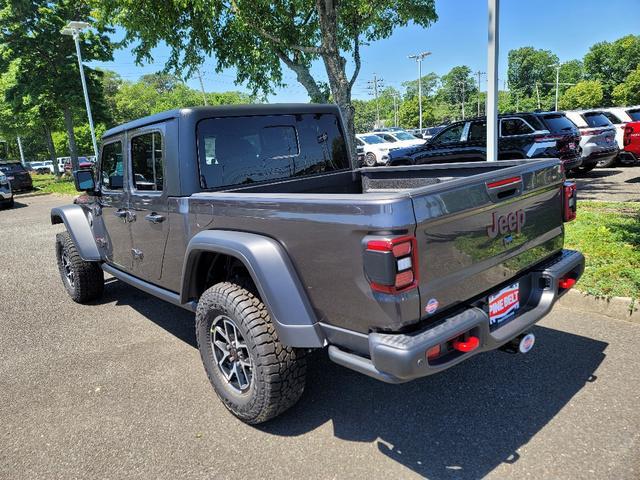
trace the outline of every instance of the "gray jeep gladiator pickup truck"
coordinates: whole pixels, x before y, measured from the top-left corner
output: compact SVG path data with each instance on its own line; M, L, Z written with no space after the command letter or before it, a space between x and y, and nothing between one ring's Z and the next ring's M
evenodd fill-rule
M63 284L74 301L82 303L97 299L103 292L105 272L156 297L195 312L197 340L204 367L217 395L233 414L249 424L267 421L294 404L303 393L309 351L326 347L332 361L385 382L400 383L442 371L478 353L498 348L528 350L535 339L528 331L581 276L585 263L581 253L563 249L564 223L575 218L575 185L567 182L559 160L482 162L379 168L356 168L337 107L329 105L255 105L182 109L150 116L106 131L96 169L75 171L76 187L85 193L74 204L51 210L52 224L64 223L66 231L56 236L56 253Z

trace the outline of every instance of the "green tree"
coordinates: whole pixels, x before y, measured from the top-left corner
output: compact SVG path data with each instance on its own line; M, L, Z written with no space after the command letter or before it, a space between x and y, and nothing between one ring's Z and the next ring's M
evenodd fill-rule
M389 37L395 28L411 22L426 27L436 20L434 0L403 0L372 3L364 0L322 1L283 0L276 2L265 0L231 0L225 3L214 0L201 0L194 2L179 0L148 1L142 9L139 2L132 0L96 0L102 17L126 28L126 41L135 43L134 53L139 61L152 58L152 49L164 40L172 52L166 67L176 72L186 72L188 76L203 62L206 56L215 55L217 72L229 67L236 67L238 82L246 82L254 93L268 93L282 83L282 65L294 72L298 81L307 91L312 101L327 101L329 97L323 80L315 78L311 70L312 62L319 61L323 64L332 99L341 108L349 132L354 132L354 113L351 96L351 91L359 73L361 61L360 45ZM354 68L351 74L347 73L347 56L353 60Z
M451 105L456 105L460 109L459 118L465 118L472 115L475 110L475 105L469 104L469 100L476 97L477 91L477 87L473 77L471 69L467 66L457 66L452 68L449 72L441 77L441 82L442 86L438 92L437 96Z
M591 80L596 80L600 82L604 89L604 100L606 104L610 104L614 87L624 82L629 72L636 69L640 64L640 35L627 35L613 42L601 42L594 44L584 58L584 66L586 77Z
M551 66L560 62L557 56L548 50L536 49L533 47L522 47L508 52L508 69L507 73L509 89L517 91L522 98L536 96L536 82L541 94L545 94L553 88L550 84L555 82L555 69Z
M61 35L61 30L70 19L91 19L91 8L85 0L32 0L4 2L0 12L0 71L6 72L12 64L17 65L15 85L5 92L5 98L10 102L15 113L37 112L41 119L42 130L47 138L51 157L56 157L51 135L55 120L62 112L69 139L71 157L77 162L73 124L73 115L85 108L73 41L70 37ZM112 60L113 45L106 34L112 31L94 23L95 29L82 34L81 46L85 60ZM99 119L103 113L102 92L99 72L86 67L86 76L95 115Z
M423 97L433 96L439 86L440 80L439 76L433 72L431 72L422 76L422 93ZM418 95L418 79L407 81L402 83L402 85L405 89L405 98L410 98Z
M640 66L639 66L627 76L624 82L614 87L612 94L614 105L627 106L640 104Z
M559 107L564 110L577 109L584 109L597 107L602 105L603 97L603 89L602 84L598 81L591 80L587 81L582 81L567 89L559 99Z

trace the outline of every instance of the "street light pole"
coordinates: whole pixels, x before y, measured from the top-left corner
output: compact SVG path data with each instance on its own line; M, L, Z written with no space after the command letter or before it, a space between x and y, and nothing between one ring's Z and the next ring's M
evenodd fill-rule
M21 140L20 136L17 136L17 143L19 148L19 152L21 160L21 163L24 167L25 165L25 161L23 149Z
M560 64L558 64L556 68L556 82L555 101L555 111L558 111L559 88L559 80Z
M423 120L422 109L422 82L421 63L425 57L431 55L431 52L424 52L408 56L409 59L415 59L418 64L418 70L419 74L418 81L418 86L419 108L419 127L421 133L422 131L423 123L422 118Z
M83 66L79 39L81 31L90 26L88 22L73 21L68 23L61 33L65 35L71 35L74 39L79 68L88 118L94 152L96 160L98 159L98 150L90 103Z

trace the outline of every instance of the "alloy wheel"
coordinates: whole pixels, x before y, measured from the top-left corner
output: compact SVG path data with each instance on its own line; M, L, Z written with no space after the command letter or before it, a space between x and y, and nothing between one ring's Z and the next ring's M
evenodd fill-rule
M245 393L251 385L253 374L253 366L247 345L239 329L231 318L224 315L219 315L212 323L210 330L211 343L214 359L218 368L231 388L239 393Z

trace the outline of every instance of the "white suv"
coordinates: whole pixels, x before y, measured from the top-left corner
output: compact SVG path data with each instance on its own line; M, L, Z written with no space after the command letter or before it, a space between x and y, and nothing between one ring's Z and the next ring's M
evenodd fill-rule
M628 152L624 152L624 146L623 139L625 127L628 122L640 121L640 106L634 106L632 107L612 107L602 109L603 114L607 117L616 128L616 133L615 138L620 150L619 160L623 163L635 163L635 159L632 155L628 155ZM597 164L600 166L611 166L615 161L611 161L608 165L603 165L601 161Z
M601 110L589 110L587 111L565 111L565 115L579 128L581 137L580 143L582 162L581 166L576 168L576 172L585 173L591 170L597 166L609 166L614 162L620 151L615 139L616 129L613 125Z
M402 148L421 145L425 144L426 140L418 138L405 131L401 130L390 130L388 131L374 131L373 134L378 136L382 138L389 143L393 143L395 147Z
M372 167L379 164L384 165L388 163L389 158L388 154L390 150L394 149L394 145L387 142L381 137L371 133L365 134L356 134L356 142L358 147L363 147L364 151L364 164L367 166Z

